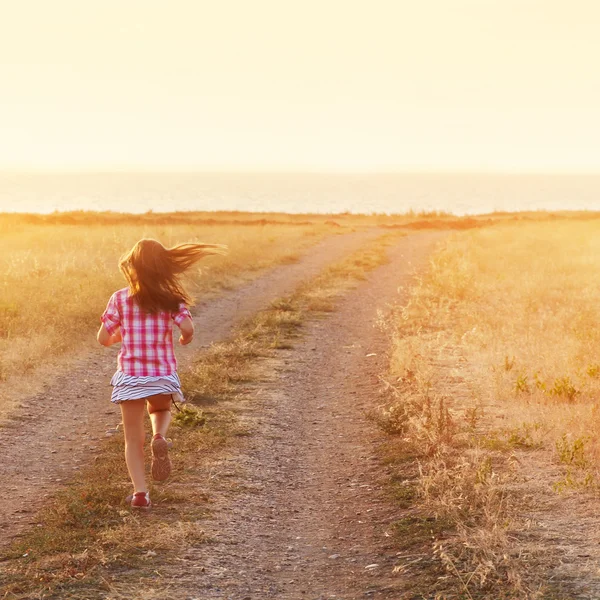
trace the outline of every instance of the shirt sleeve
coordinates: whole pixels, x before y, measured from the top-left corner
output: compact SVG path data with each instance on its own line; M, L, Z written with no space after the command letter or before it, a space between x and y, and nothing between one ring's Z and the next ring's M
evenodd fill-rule
M114 293L109 300L106 308L101 317L101 320L110 336L115 334L119 328L121 323L121 319L116 300L116 296Z
M184 303L180 303L178 311L172 313L172 317L175 324L178 326L182 323L183 320L188 317L191 318L191 314L189 310Z

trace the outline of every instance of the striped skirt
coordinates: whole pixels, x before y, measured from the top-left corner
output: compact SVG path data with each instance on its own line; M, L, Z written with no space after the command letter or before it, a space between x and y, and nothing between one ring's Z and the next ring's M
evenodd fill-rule
M136 376L128 375L118 370L113 376L110 383L113 387L111 398L111 402L118 403L129 400L136 400L159 394L169 394L177 402L185 402L181 389L181 384L177 373L173 373L169 375L157 376Z

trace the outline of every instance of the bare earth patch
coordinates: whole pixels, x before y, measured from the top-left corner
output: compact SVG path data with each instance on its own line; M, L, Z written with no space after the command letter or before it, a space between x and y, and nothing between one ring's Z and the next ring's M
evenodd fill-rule
M157 564L154 577L138 581L136 573L113 579L107 598L133 597L143 599L174 597L185 599L260 600L389 598L398 599L407 591L405 579L392 571L404 558L393 526L399 512L387 494L389 476L377 450L387 439L366 415L377 401L380 384L378 376L389 361L387 336L375 326L380 315L391 303L405 299L399 286L408 286L415 270L422 267L440 234L425 234L403 238L389 252L390 262L368 274L367 279L342 299L334 313L308 324L293 349L282 351L277 358L263 364L268 381L231 406L243 419L249 434L230 447L227 455L205 465L206 490L210 492L212 517L202 522L207 542L190 547L167 564Z

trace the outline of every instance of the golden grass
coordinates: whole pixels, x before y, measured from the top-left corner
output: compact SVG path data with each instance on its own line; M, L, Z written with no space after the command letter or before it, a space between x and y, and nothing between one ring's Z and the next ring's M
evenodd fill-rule
M2 387L2 382L12 377L28 376L45 364L75 350L83 343L90 341L108 297L125 283L116 269L119 256L142 237L154 237L169 245L191 240L228 244L231 250L228 257L208 258L202 266L203 277L191 276L195 293L204 295L234 286L274 264L294 262L302 250L325 235L348 231L348 227L377 225L402 228L479 228L512 219L527 220L586 219L598 218L595 213L525 213L521 215L488 215L480 217L456 217L439 213L412 213L405 215L306 215L260 214L227 212L130 215L126 214L74 212L48 215L0 215L0 391L9 391L16 381ZM1 393L0 410L10 394Z
M158 565L171 561L188 546L207 542L201 523L210 511L210 488L206 488L211 461L237 437L252 434L229 406L235 407L235 399L247 397L247 386L255 385L262 377L259 359L273 354L278 348L290 348L300 334L302 325L311 315L320 313L323 301L328 311L334 308L335 299L354 286L371 270L386 260L385 249L398 234L383 236L339 263L324 269L321 274L301 285L292 296L275 301L269 309L261 311L241 325L231 341L215 345L201 355L182 377L186 397L205 406L201 409L193 404L175 416L171 434L175 443L173 454L174 471L168 484L150 489L156 507L147 515L137 515L126 508L122 501L129 489L122 453L123 449L121 436L107 440L95 465L84 470L69 487L57 495L39 517L40 524L15 543L4 558L0 579L7 598L45 598L53 594L73 598L103 597L116 589L113 577L118 577L119 594L135 588L141 577L149 576Z
M532 442L555 450L556 444L565 434L570 439L589 437L585 451L591 465L600 465L600 441L594 416L600 408L597 402L600 390L600 329L596 325L600 316L600 287L596 286L600 273L600 242L597 226L592 223L567 224L557 223L500 228L482 231L457 238L434 261L429 292L435 297L417 299L421 305L436 305L436 312L429 320L434 327L450 333L445 341L457 350L470 367L471 383L484 403L502 402L508 428L519 427ZM401 347L407 343L398 339L395 356L397 373L401 370L400 364L412 355Z
M412 528L419 542L426 545L452 580L458 593L467 598L542 597L543 562L539 556L521 557L511 531L518 526L523 489L516 485L523 465L518 453L536 452L536 461L564 465L562 479L555 482L555 490L596 490L599 479L600 453L598 414L600 328L595 327L600 315L600 240L595 222L556 222L501 226L454 235L432 259L429 270L414 289L408 305L398 309L388 326L393 330L393 352L388 380L388 400L373 417L391 434L387 458L396 467L395 493L410 515L444 524L432 536L422 537ZM451 593L437 571L429 575L431 593Z
M99 325L99 317L113 291L126 285L117 268L118 258L141 237L154 237L168 246L187 241L228 244L231 253L225 257L209 257L200 265L202 277L197 270L189 277L194 295L214 294L257 276L261 271L276 264L295 262L302 251L326 235L339 232L339 228L322 225L308 227L297 225L263 225L247 228L231 225L200 226L181 224L172 225L98 224L88 223L81 225L9 223L0 214L0 375L0 382L14 378L7 390L23 375L28 375L46 363L90 343Z
M251 226L272 224L309 226L323 224L335 224L354 227L371 226L407 226L411 228L438 228L447 229L454 224L456 229L466 229L500 223L569 220L596 220L600 218L600 212L586 211L531 211L515 213L498 211L480 215L458 216L442 211L424 211L410 210L404 213L394 214L376 213L368 214L340 213L334 214L318 213L270 213L235 211L220 211L191 211L167 213L155 213L151 211L141 214L82 211L58 212L47 214L20 214L0 213L0 227L25 224L108 225L143 225L151 227L162 225L192 225L196 226L221 225Z

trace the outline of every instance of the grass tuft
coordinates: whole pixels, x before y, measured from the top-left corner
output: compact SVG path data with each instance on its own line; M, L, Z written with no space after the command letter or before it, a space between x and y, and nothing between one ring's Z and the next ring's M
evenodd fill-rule
M190 428L197 427L201 427L205 425L207 420L202 410L199 409L193 406L185 406L173 416L173 424L182 427Z

